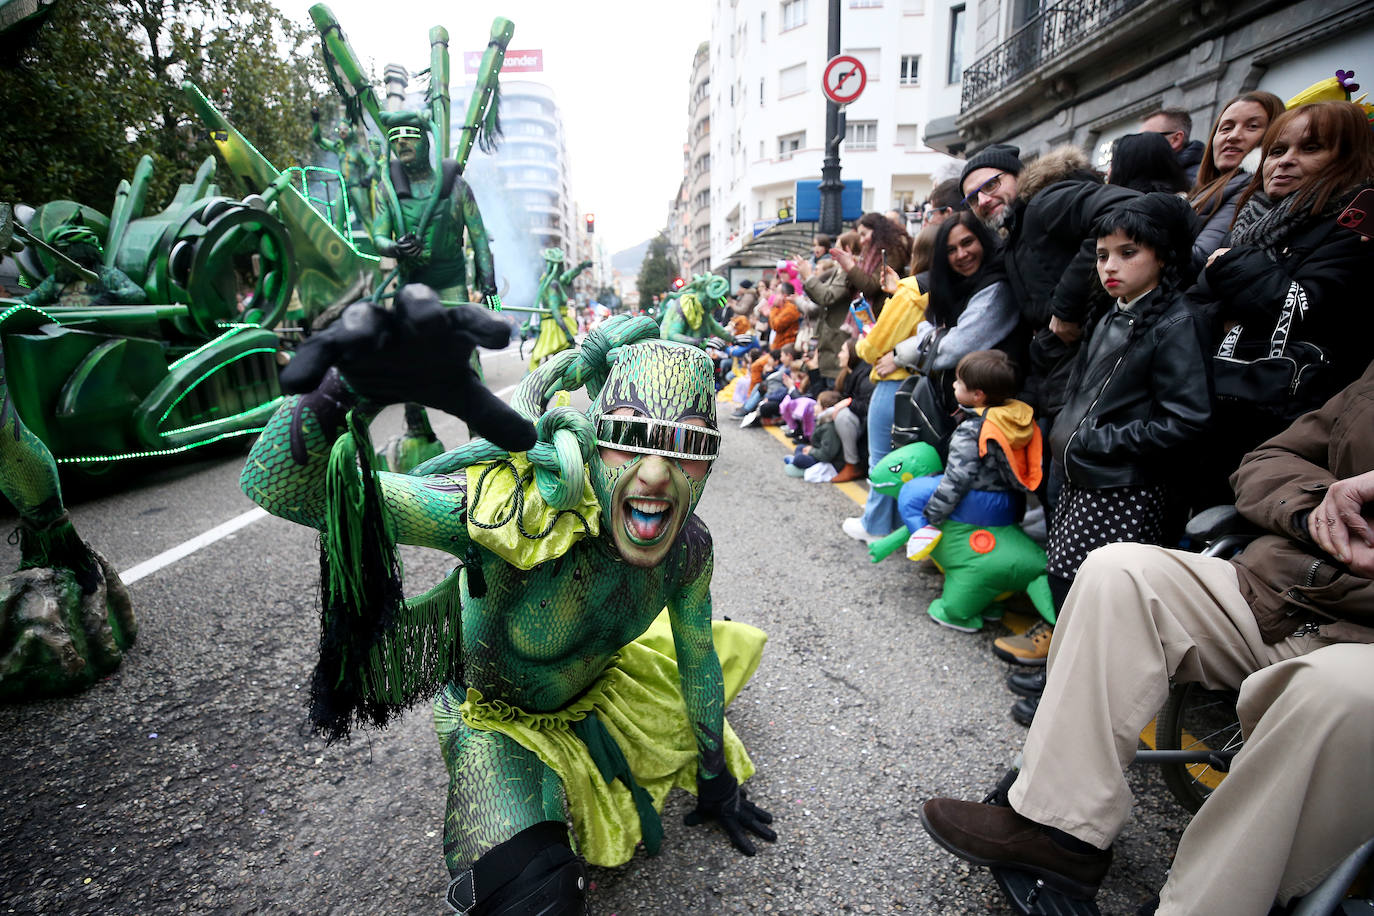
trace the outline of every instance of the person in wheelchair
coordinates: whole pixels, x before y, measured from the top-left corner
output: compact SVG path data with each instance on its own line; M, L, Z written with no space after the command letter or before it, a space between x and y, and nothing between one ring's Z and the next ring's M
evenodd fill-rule
M969 862L1030 872L1064 894L1083 899L1094 896L1110 865L1112 843L1123 828L1133 799L1121 772L1136 753L1137 737L1165 699L1171 678L1240 690L1238 714L1246 739L1229 772L1184 832L1156 913L1193 913L1204 899L1211 915L1255 916L1307 892L1374 832L1374 553L1374 373L1372 364L1359 380L1247 455L1231 479L1239 514L1265 531L1230 560L1141 544L1113 544L1094 551L1081 568L1062 612L1048 662L1048 684L1025 745L1023 766L1008 790L983 804L938 797L924 803L920 819L935 842Z

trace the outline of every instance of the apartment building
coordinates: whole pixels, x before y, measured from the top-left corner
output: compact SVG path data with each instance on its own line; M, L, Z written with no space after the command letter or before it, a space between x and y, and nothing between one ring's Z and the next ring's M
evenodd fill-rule
M789 219L795 208L795 185L798 180L819 180L825 148L825 97L821 89L828 39L827 0L713 0L710 58L710 260L716 266L737 255L748 241L779 219ZM845 109L846 125L841 151L842 179L862 181L863 210L902 208L920 203L939 180L957 174L958 164L924 142L928 118L958 109L962 68L971 55L974 34L967 0L841 0L841 50L864 62L868 81L861 97Z

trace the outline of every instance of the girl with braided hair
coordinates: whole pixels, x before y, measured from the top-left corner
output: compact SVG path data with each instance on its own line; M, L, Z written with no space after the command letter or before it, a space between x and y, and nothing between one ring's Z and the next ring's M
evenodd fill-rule
M1184 200L1170 193L1153 192L1123 202L1095 223L1098 279L1116 303L1087 329L1067 389L1072 393L1051 428L1051 491L1058 485L1058 498L1050 529L1047 550L1049 581L1057 610L1061 606L1080 565L1091 550L1115 542L1169 544L1182 456L1200 440L1212 414L1205 325L1178 293L1179 280L1190 261L1194 215ZM1025 661L1023 641L1036 642L1035 635L997 640L993 651L1010 661ZM1038 701L1031 699L1014 706L1013 717L1027 725Z
M243 475L244 491L271 512L322 530L322 651L311 694L315 725L337 739L355 722L377 724L418 698L434 695L435 724L451 780L443 844L451 879L447 901L464 914L581 913L587 877L582 862L613 866L629 860L639 840L652 855L663 838L659 812L673 785L697 792L698 805L687 821L717 820L741 852L754 854L747 831L772 841L771 816L748 801L739 785L754 769L722 713L757 665L764 634L746 625L711 621L712 544L708 529L693 514L719 446L711 362L700 349L662 341L649 318L614 317L593 330L581 348L555 353L526 378L508 407L479 384L466 359L473 345L502 346L506 326L477 308L444 309L427 287L408 286L390 310L363 302L307 343L283 376L284 388L308 393L288 399L256 444ZM403 474L372 474L363 435L378 403L415 399L455 414L484 436ZM445 550L461 560L460 568L422 597L401 601L393 547L395 541ZM584 386L594 401L586 415L556 401ZM564 820L569 809L581 857L574 855Z

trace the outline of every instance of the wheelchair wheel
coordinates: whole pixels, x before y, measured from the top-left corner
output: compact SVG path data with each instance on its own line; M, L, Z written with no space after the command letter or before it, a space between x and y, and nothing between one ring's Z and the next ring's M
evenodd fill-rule
M1213 691L1195 683L1174 684L1158 718L1156 733L1158 750L1207 750L1235 752L1243 741L1236 713L1237 694L1229 690ZM1196 812L1225 776L1225 772L1207 764L1189 764L1174 763L1161 765L1164 782L1178 801L1192 813Z

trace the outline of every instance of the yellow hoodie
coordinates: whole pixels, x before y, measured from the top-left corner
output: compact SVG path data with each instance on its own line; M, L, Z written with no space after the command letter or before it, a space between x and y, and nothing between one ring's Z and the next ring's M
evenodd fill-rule
M926 314L928 302L928 293L921 291L915 277L899 279L897 291L888 298L876 323L866 336L859 340L854 349L855 353L867 362L875 366L881 356L893 350L897 344L913 335ZM886 380L901 380L912 374L907 370L899 367L894 373L881 378L876 373L876 367L870 374L870 379L875 382Z

